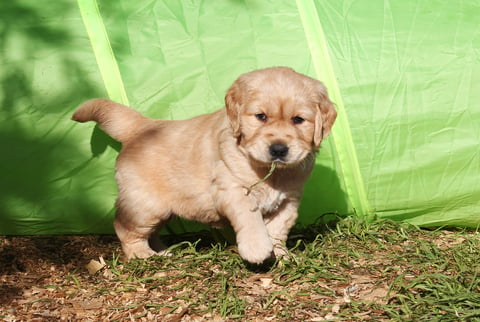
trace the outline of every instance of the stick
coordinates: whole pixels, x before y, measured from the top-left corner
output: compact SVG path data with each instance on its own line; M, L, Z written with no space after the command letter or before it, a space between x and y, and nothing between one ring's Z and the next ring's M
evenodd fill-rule
M277 164L276 162L272 162L271 167L269 171L266 175L266 176L250 186L247 190L246 195L248 196L251 192L254 187L263 182L267 180L273 173L275 169Z

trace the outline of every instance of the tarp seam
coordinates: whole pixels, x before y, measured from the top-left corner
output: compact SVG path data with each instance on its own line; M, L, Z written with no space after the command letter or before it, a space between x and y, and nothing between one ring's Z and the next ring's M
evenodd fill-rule
M296 0L297 6L304 29L312 60L317 77L323 81L329 90L329 96L335 103L338 115L335 125L332 130L332 135L342 170L347 196L349 196L351 203L356 213L360 215L367 216L372 215L372 211L368 200L364 183L361 173L349 123L331 60L328 52L327 43L314 1Z
M82 19L89 37L96 60L109 98L125 105L129 105L128 98L124 86L119 68L111 46L109 38L96 0L77 0Z

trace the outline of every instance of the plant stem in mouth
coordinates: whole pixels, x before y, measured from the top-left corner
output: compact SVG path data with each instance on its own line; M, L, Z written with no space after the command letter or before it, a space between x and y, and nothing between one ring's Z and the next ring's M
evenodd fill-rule
M267 180L273 173L275 169L277 164L276 162L272 162L271 165L269 172L266 174L267 175L255 183L250 186L247 190L246 195L248 196L251 192L254 187L263 182Z

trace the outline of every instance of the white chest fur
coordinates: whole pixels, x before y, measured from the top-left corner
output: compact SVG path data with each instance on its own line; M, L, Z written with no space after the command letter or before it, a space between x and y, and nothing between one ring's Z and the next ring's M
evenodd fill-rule
M272 214L278 211L287 198L287 193L273 189L265 185L263 185L253 190L249 196L252 200L255 206L254 207L253 212L258 210L264 215Z

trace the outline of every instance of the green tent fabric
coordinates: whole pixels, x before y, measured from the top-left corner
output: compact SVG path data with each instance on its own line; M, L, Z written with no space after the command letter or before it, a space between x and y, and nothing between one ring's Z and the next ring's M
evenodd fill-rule
M0 234L50 234L111 233L116 189L113 176L115 158L120 147L93 124L76 124L69 119L77 104L92 97L107 97L126 103L153 118L181 119L222 108L224 92L238 75L257 68L280 65L289 66L324 82L337 106L339 116L332 135L323 143L313 175L307 186L300 212L300 223L309 224L322 219L324 214L333 213L372 216L406 221L423 226L447 225L477 227L480 223L480 28L478 20L480 4L473 0L459 2L431 1L304 0L290 1L229 0L221 1L165 1L155 0L121 1L81 0L75 1L18 0L0 2L0 150ZM177 222L171 228L178 231L197 229L194 225Z

